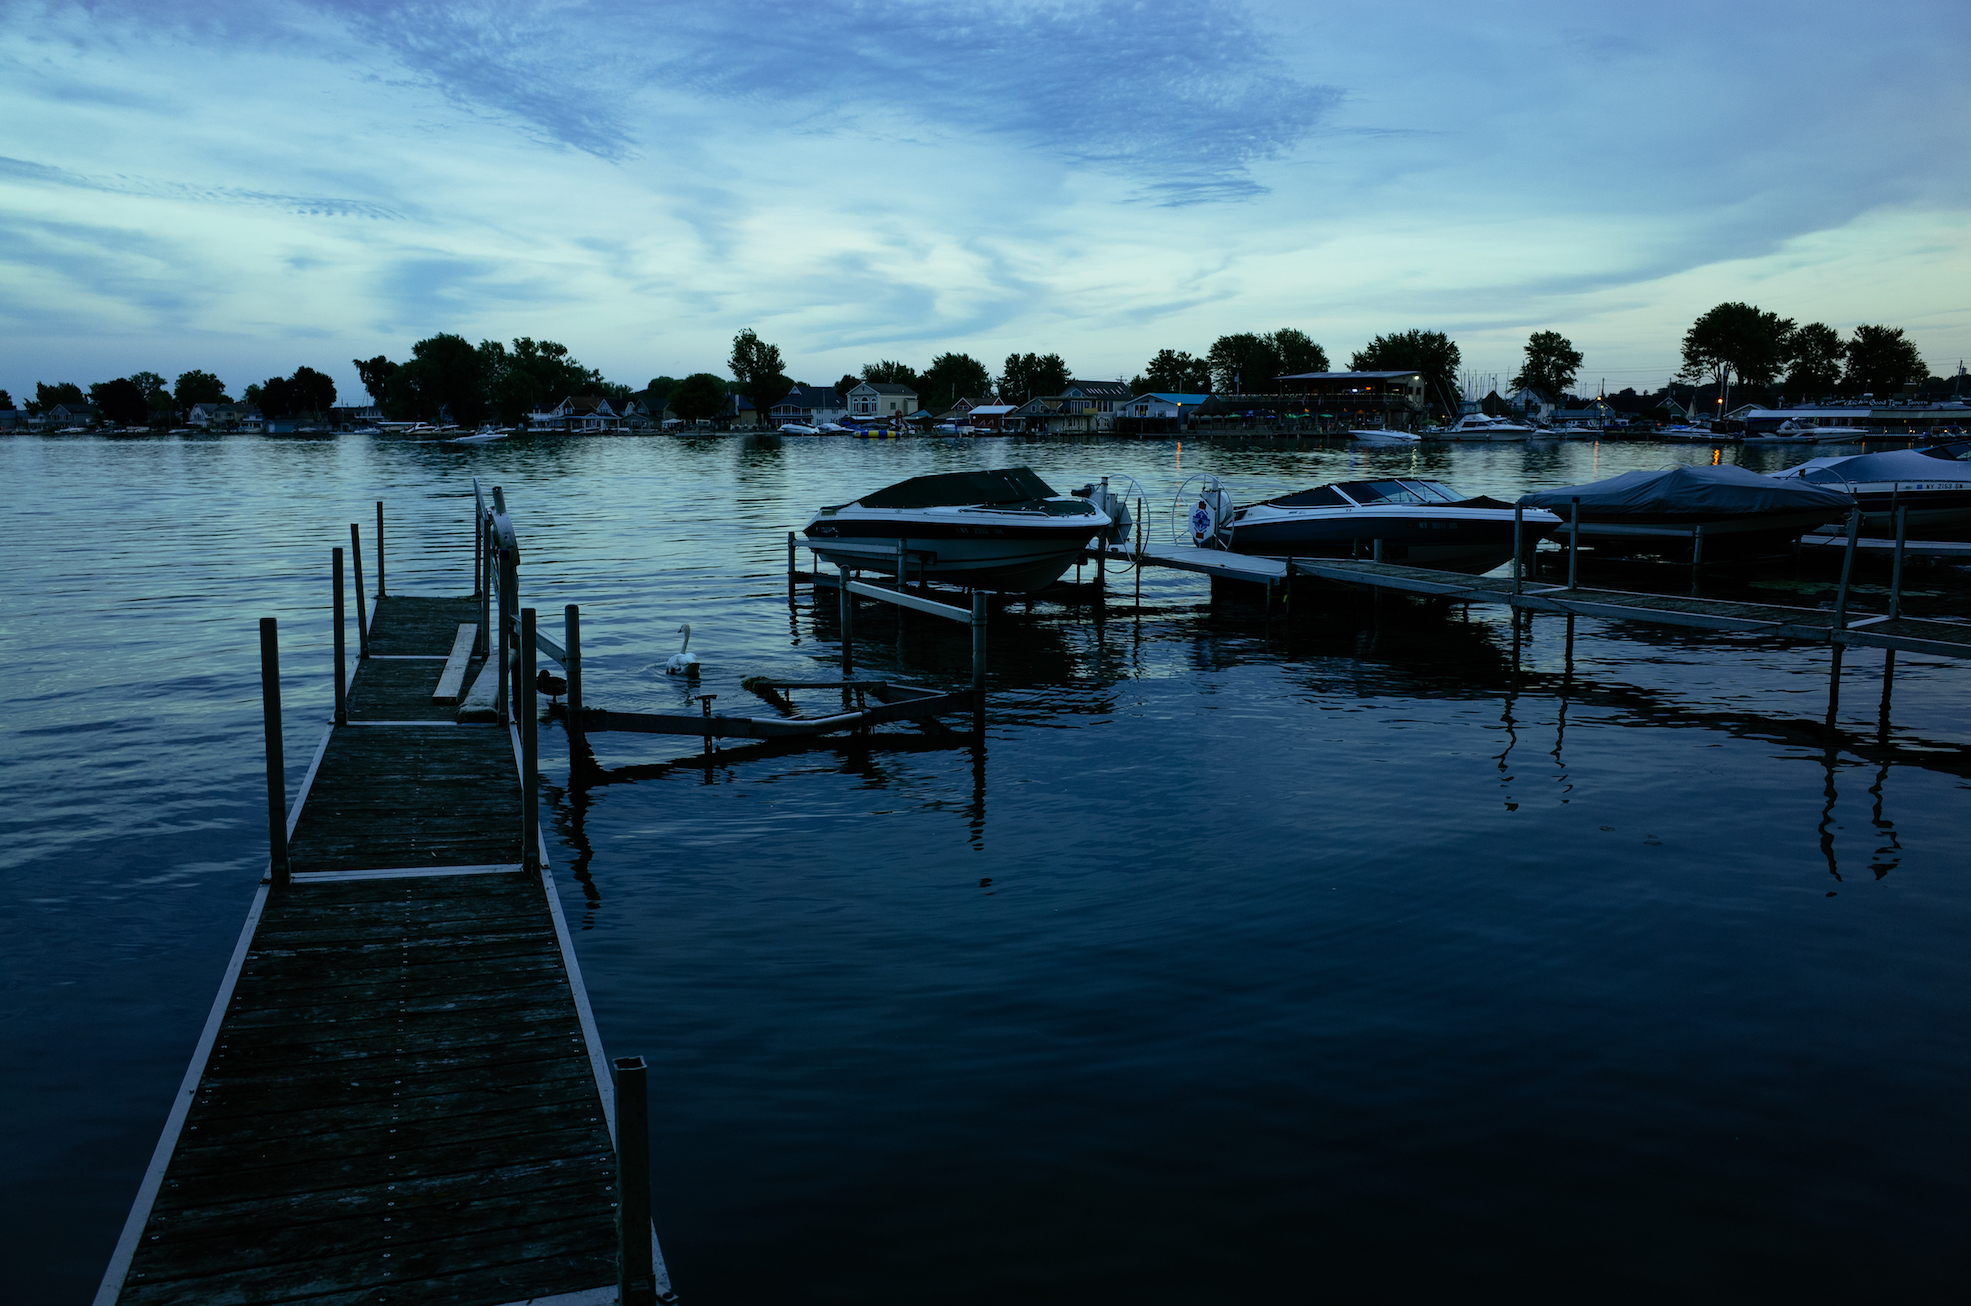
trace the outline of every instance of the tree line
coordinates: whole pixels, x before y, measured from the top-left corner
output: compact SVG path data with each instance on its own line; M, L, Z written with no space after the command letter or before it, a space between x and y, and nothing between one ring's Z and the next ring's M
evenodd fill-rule
M1683 337L1681 378L1693 381L1709 377L1721 393L1734 385L1778 392L1796 401L1822 396L1889 398L1908 385L1934 379L1915 345L1901 328L1877 324L1859 324L1845 341L1834 327L1817 322L1802 325L1748 303L1724 302L1698 317Z

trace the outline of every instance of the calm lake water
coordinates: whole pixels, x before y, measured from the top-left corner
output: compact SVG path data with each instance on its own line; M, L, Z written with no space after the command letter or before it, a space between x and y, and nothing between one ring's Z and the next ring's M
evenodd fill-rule
M1125 569L1109 614L1045 605L995 618L986 743L906 727L799 752L732 749L708 764L687 740L600 736L608 782L569 794L563 736L543 734L549 847L606 1044L652 1059L657 1222L678 1288L691 1303L1533 1298L1771 1300L1923 1299L1967 1275L1971 947L1966 666L1902 655L1885 716L1881 653L1849 655L1830 742L1826 649L1585 620L1539 617L1516 643L1504 612L1335 595L1278 622L1186 575L1146 573L1139 616ZM0 978L5 982L0 1299L85 1302L115 1241L266 860L255 621L281 619L292 792L330 709L329 549L386 499L393 592L468 591L471 477L504 486L522 537L522 591L544 612L582 603L588 698L612 709L691 710L686 687L660 673L685 621L721 710L748 711L744 676L831 678L838 652L833 605L785 604L784 537L814 508L922 471L1028 463L1062 490L1104 473L1135 476L1163 511L1181 474L1216 470L1246 497L1361 473L1415 472L1498 495L1712 456L1706 449L1584 443L1366 451L1293 443L864 441L733 436L550 440L472 447L336 440L7 438L0 450L14 508L0 579L8 710L0 724ZM858 670L947 685L967 675L966 632L862 606ZM1824 560L1716 582L1774 601L1825 602L1835 576ZM1964 568L1915 572L1915 610L1964 612ZM1880 600L1883 572L1864 566L1861 606Z

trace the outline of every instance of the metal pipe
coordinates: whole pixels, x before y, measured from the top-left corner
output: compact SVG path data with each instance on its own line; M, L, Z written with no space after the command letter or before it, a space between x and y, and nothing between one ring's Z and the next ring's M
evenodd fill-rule
M841 660L842 673L845 679L853 676L853 612L854 598L849 588L850 574L845 565L838 565L840 585L839 606L842 651Z
M1896 513L1896 532L1892 571L1892 580L1889 613L1890 620L1899 619L1902 579L1906 540L1907 506L1898 506Z
M567 728L571 749L571 766L575 759L575 750L584 733L581 669L580 616L578 604L567 604L564 610L565 677L567 682Z
M616 1117L616 1132L619 1295L621 1306L655 1306L657 1295L652 1247L648 1114L647 1065L641 1056L613 1059Z
M379 499L376 503L376 543L379 587L377 598L387 597L385 575L384 510L384 502Z
M502 565L500 571L502 585L497 617L497 637L496 704L499 725L511 724L510 701L510 686L511 631L507 617L506 568Z
M1841 630L1846 629L1846 613L1852 567L1856 551L1862 512L1858 505L1849 515L1840 581L1834 611L1834 629Z
M357 523L350 523L351 548L359 650L359 658L365 659L370 656L367 626L367 616L360 548L360 537Z
M788 605L793 606L797 600L796 537L794 531L788 531L786 535L787 578Z
M347 725L347 692L344 569L343 549L337 547L332 550L333 560L333 636L335 668L334 707L334 724Z
M1372 560L1379 564L1383 562L1384 556L1384 539L1378 536L1372 542Z
M1514 596L1520 595L1522 588L1522 574L1523 506L1515 502L1514 509L1512 576Z
M475 563L477 570L475 595L479 600L480 616L477 653L481 656L490 655L493 638L490 615L491 570L490 559L490 520L481 515L475 534Z
M284 759L277 623L275 618L261 618L260 623L260 641L271 869L274 885L285 887L291 882L286 826Z
M1693 529L1692 574L1692 594L1696 596L1700 587L1700 571L1703 561L1703 550L1704 536L1703 525L1700 521Z
M485 579L484 548L486 536L486 526L483 514L475 497L473 534L474 538L474 587L473 597L483 599L485 591ZM482 611L482 635L484 630L483 613Z
M537 870L540 864L538 818L538 706L536 696L536 609L529 607L521 611L521 680L519 699L522 721L521 738L523 862L529 870Z
M1571 590L1577 588L1577 572L1579 529L1580 497L1572 497L1571 504L1568 556L1568 576L1567 587Z

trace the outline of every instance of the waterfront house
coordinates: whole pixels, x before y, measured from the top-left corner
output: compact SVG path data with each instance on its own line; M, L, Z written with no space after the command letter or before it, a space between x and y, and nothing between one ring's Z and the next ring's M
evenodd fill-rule
M1195 412L1210 396L1198 393L1154 392L1130 397L1119 406L1115 416L1115 429L1118 433L1135 434L1183 432L1190 414Z
M850 390L847 395L849 415L857 420L880 421L902 417L917 410L919 406L917 393L908 387L896 384L863 382Z
M263 434L266 429L266 421L261 411L256 407L241 405L236 408L236 427L243 432L253 434Z
M621 414L606 396L587 394L570 396L549 408L538 410L528 415L527 424L530 429L557 431L573 434L592 434L620 429L622 423Z
M835 387L798 384L777 403L772 406L769 413L771 424L777 427L791 423L814 425L839 422L849 414L849 406Z
M344 431L359 428L376 426L384 419L380 408L372 405L333 405L328 411L328 421L331 429Z
M20 428L24 423L24 414L15 408L9 407L0 410L0 429L11 430Z
M951 420L969 423L974 429L996 431L1004 430L1008 419L1018 406L980 401L971 404L962 418L955 417Z
M1511 415L1527 420L1540 421L1550 420L1557 407L1555 400L1544 391L1537 388L1514 389L1506 399ZM1491 413L1488 409L1488 415L1498 416L1504 413Z
M1005 415L1003 429L1052 434L1068 429L1068 423L1074 420L1063 415L1061 397L1034 397Z
M1120 381L1092 381L1070 380L1061 393L1062 411L1070 423L1063 428L1088 433L1113 431L1115 415L1132 397L1129 385Z
M74 427L85 427L93 425L100 420L100 414L87 404L54 404L44 412L44 426L58 430Z

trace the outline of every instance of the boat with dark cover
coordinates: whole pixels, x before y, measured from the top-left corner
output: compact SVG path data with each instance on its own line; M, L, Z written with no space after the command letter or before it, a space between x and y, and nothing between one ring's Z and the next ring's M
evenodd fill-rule
M1117 519L1088 498L1061 495L1025 466L992 470L935 474L910 478L844 504L820 509L803 529L810 546L823 561L846 569L898 574L900 554L905 575L994 591L1031 592L1055 582L1095 537L1114 535Z
M1814 459L1774 474L1774 478L1847 491L1864 511L1862 531L1886 537L1894 533L1897 509L1908 508L1907 527L1910 532L1971 527L1971 464L1957 460L1947 451L1894 450L1877 453Z
M1532 492L1519 498L1519 505L1552 511L1562 520L1555 537L1567 540L1575 499L1579 500L1580 525L1579 542L1604 552L1682 554L1691 551L1701 530L1705 556L1781 548L1820 523L1846 516L1855 503L1853 496L1838 489L1776 479L1733 465L1702 465L1630 472L1601 481Z
M1382 561L1471 574L1486 572L1512 559L1515 514L1511 504L1484 496L1466 496L1437 481L1412 479L1337 482L1239 507L1231 514L1229 548L1232 552L1280 558L1369 557L1380 540ZM1530 553L1535 543L1559 524L1551 513L1537 511L1524 514L1521 549Z

